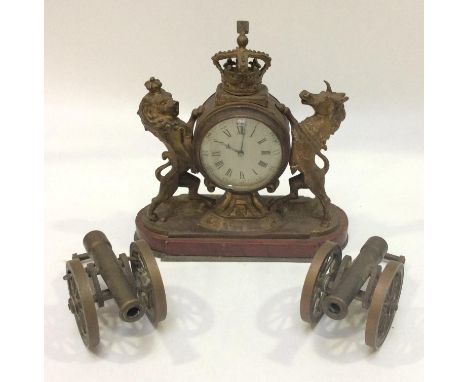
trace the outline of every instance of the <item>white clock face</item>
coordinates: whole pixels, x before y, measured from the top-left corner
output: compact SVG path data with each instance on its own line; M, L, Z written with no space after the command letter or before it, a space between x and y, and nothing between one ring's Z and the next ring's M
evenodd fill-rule
M206 173L214 183L228 189L236 191L251 191L267 186L277 174L282 162L282 149L277 136L267 125L254 119L246 118L230 118L219 123L211 128L204 137L201 144L200 161Z

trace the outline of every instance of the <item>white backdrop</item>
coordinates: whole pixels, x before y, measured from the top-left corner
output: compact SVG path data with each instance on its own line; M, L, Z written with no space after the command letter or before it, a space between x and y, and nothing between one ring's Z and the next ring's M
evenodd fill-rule
M48 0L45 4L46 195L45 318L45 363L47 380L123 380L144 378L199 381L284 380L394 380L401 377L422 381L423 339L423 225L422 176L423 100L422 1L292 1L288 2L246 1L80 1L68 2ZM67 292L62 276L65 263L73 253L82 251L81 239L91 228L105 231L117 252L127 251L133 237L135 213L158 192L153 170L161 163L162 145L142 128L135 110L146 90L142 84L154 74L179 102L183 120L215 90L220 75L211 62L212 53L235 47L237 19L250 20L249 48L266 51L274 60L264 79L272 94L288 105L299 120L311 114L311 108L300 104L298 94L303 88L316 93L324 89L323 78L330 82L334 90L348 93L347 118L329 142L330 169L326 189L332 200L349 214L350 240L345 252L354 256L368 236L379 234L387 240L390 252L407 255L406 274L400 307L386 343L378 353L370 353L364 344L365 312L353 303L350 318L337 322L325 318L313 331L299 319L299 294L309 265L280 263L159 263L168 296L168 317L155 332L144 319L132 325L116 320L116 308L111 304L100 310L102 345L95 354L84 349L73 319L66 306ZM286 170L277 193L286 193L289 174Z

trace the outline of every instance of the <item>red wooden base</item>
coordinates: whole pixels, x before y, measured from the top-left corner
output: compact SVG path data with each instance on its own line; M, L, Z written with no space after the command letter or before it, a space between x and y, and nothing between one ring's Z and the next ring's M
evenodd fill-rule
M230 261L309 261L321 245L328 240L334 241L344 248L347 242L348 219L344 211L333 205L334 218L337 223L335 227L322 234L318 233L308 236L294 238L274 237L228 237L220 237L220 233L213 233L212 237L205 233L202 238L192 234L182 235L171 235L171 232L155 232L151 230L144 224L145 216L145 209L140 210L136 218L136 230L135 237L146 240L156 254L164 260L175 260Z

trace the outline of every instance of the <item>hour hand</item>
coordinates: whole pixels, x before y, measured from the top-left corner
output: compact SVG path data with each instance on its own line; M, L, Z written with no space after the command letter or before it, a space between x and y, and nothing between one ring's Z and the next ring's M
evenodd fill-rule
M238 153L240 153L240 151L235 149L228 144L225 143L220 141L215 140L214 142L219 143L225 146L226 148Z

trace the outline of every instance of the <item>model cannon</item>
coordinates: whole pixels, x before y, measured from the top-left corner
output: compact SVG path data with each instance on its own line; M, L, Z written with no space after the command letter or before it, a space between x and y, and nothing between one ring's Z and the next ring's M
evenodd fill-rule
M353 262L350 256L342 257L341 249L338 244L328 241L322 245L313 258L303 286L300 305L300 313L303 320L310 323L316 323L320 320L324 313L331 318L337 320L343 319L347 315L349 304L355 299L361 301L363 308L368 309L368 315L365 333L365 343L375 349L379 348L385 340L397 309L404 275L404 266L405 258L387 253L388 245L383 238L375 236L368 239ZM384 269L379 265L384 259L389 261ZM368 280L365 290L361 289Z
M71 260L66 262L66 274L64 278L67 282L70 296L68 302L68 307L75 317L79 331L85 345L90 348L95 347L100 340L96 306L102 307L107 300L114 299L119 309L119 316L123 321L132 322L140 319L145 313L154 325L166 318L166 298L163 282L156 261L148 244L142 240L134 241L130 247L130 255L120 254L118 258L113 251L110 243L104 233L100 231L91 231L84 237L83 243L87 253L81 254L74 254ZM107 286L107 289L102 289L97 275L100 275Z

